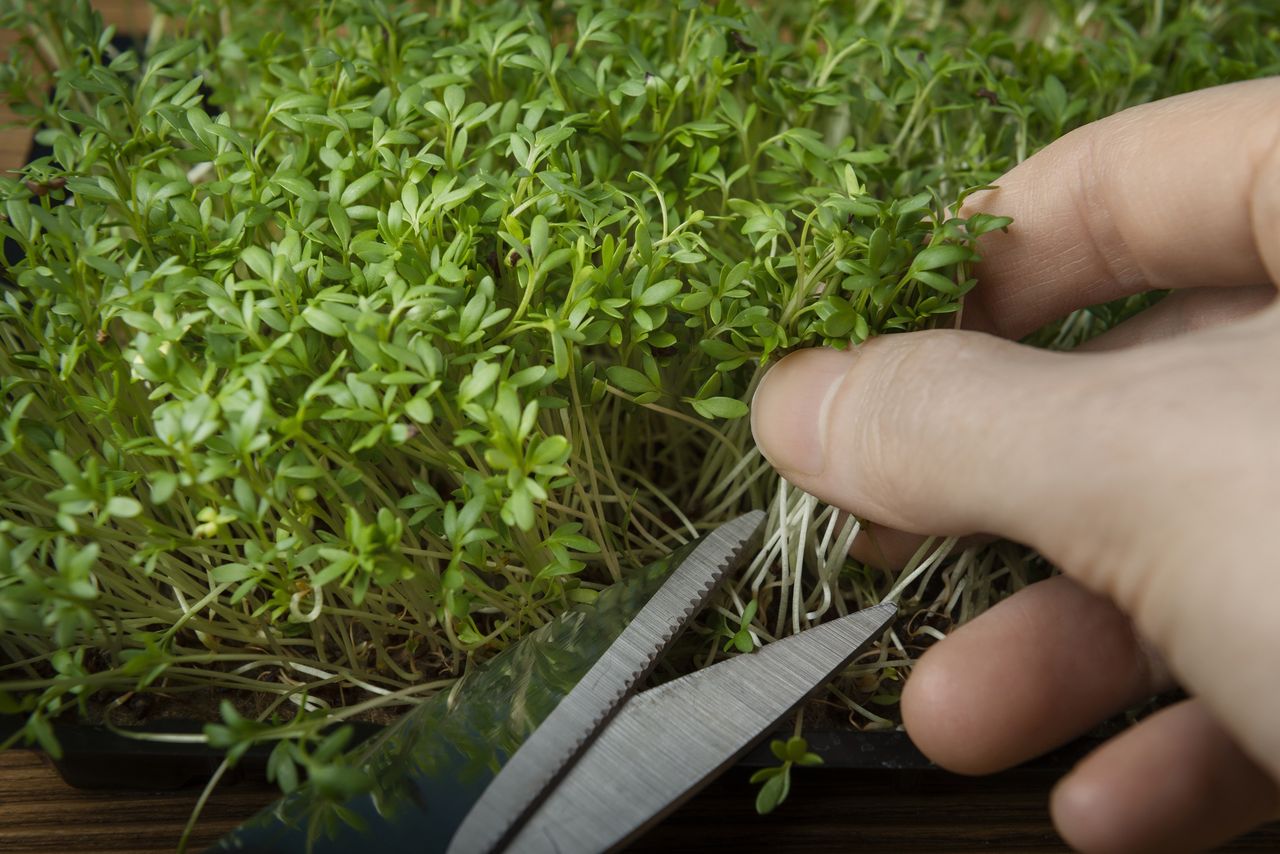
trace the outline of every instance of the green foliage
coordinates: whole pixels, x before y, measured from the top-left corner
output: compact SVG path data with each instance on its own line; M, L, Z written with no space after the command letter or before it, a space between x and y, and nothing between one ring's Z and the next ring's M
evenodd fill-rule
M354 731L349 725L322 734L315 721L296 719L285 726L271 725L247 719L240 715L231 703L223 701L220 712L223 723L211 723L204 726L209 745L226 750L229 761L235 763L255 744L263 741L278 740L268 758L266 770L268 779L279 784L281 790L288 794L297 788L303 771L319 796L340 803L368 787L360 771L347 765L343 752Z
M6 4L3 21L26 45L0 71L0 84L53 152L0 182L0 234L16 248L0 304L0 635L7 702L33 712L30 737L45 741L48 719L101 690L204 685L267 692L320 712L353 702L396 703L426 693L700 529L774 498L778 482L754 450L744 414L761 371L786 350L950 323L972 285L976 235L1010 225L1001 216L956 217L957 202L1066 130L1138 101L1280 70L1276 16L1269 4L1107 2L949 5L921 0L858 3L464 2L202 0L156 4L163 15L144 50L119 51L85 3ZM783 630L787 589L765 565L729 643L740 651ZM796 596L864 605L893 583L844 566ZM722 640L705 633L709 661Z
M805 766L813 766L823 764L821 757L810 751L806 739L797 735L785 741L773 740L770 745L771 752L780 761L780 765L763 768L753 774L749 781L754 784L762 784L756 799L756 812L762 815L769 814L786 800L790 792L792 767L796 765Z
M750 652L755 649L755 641L750 634L750 628L758 612L758 600L751 600L746 606L738 619L736 628L730 628L726 625L721 631L727 638L722 648L725 653L734 650L740 653Z

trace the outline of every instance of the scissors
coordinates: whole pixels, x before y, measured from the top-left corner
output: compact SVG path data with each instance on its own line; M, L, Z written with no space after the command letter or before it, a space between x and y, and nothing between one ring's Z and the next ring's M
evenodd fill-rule
M758 510L733 519L607 592L590 612L570 613L502 654L459 689L456 697L439 696L406 715L366 756L362 769L374 787L337 806L312 792L290 795L219 842L215 851L348 851L356 846L469 854L485 852L600 852L624 847L666 816L778 727L780 722L887 628L897 609L885 603L825 623L646 690L639 690L648 674L722 581L752 557L766 515ZM336 814L347 820L318 827L317 818Z

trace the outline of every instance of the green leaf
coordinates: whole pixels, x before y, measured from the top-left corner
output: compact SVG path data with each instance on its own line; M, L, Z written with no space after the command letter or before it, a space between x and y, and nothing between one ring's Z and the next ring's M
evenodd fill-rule
M465 100L465 91L461 86L455 85L451 85L446 88L443 99L446 108L451 116L456 116L461 113Z
M241 258L254 274L260 278L266 280L271 278L273 264L271 256L264 248L255 245L246 247L242 253Z
M807 741L801 736L796 735L788 739L785 746L786 759L796 762L808 754L808 748Z
M972 250L963 246L947 244L940 244L924 248L912 262L912 270L917 271L927 271L970 260L973 255Z
M993 231L1006 229L1013 221L1012 217L1002 216L994 216L989 214L981 213L975 215L968 220L968 231L976 237Z
M275 182L292 194L306 201L314 201L320 198L310 182L297 176L276 176Z
M429 424L434 418L434 413L433 408L427 400L420 398L413 398L405 404L404 410L407 415L415 421L421 424Z
M312 67L323 68L341 61L341 56L330 48L321 47L312 51L308 58L309 63Z
M217 583L235 583L251 577L253 573L252 567L239 563L228 563L213 568L210 572L212 579Z
M741 418L748 414L749 408L744 402L728 397L719 396L692 401L692 406L702 417L710 419L718 418L731 419Z
M123 518L132 518L138 516L142 511L142 505L135 499L125 496L114 496L108 500L105 510L109 516Z
M698 342L699 349L718 361L732 360L742 356L743 352L728 342L715 339L705 339Z
M317 306L310 306L302 311L302 318L309 326L326 335L333 337L343 337L346 333L344 325L332 315Z
M278 784L282 792L287 794L292 792L298 787L299 779L297 768L291 754L294 745L286 741L280 741L273 749L269 755L266 771L268 780Z
M657 390L649 378L639 371L622 366L610 366L606 371L606 375L611 383L624 391L634 394L641 394Z
M64 482L70 484L76 484L81 482L83 478L79 465L63 452L56 450L51 450L48 454L47 459L50 465Z
M42 750L55 760L62 758L62 748L56 737L52 727L43 715L37 712L28 717L24 730L26 737L29 742L33 741L39 745Z
M765 781L757 797L755 806L758 814L763 815L769 814L786 800L790 789L790 775L788 767L783 772L771 777Z
M679 293L683 285L678 279L669 279L649 286L645 289L637 300L637 304L641 306L656 306L670 301Z
M381 183L385 175L380 171L373 171L360 176L349 184L343 192L340 198L340 203L343 207L348 208Z
M102 273L107 276L115 278L122 278L124 274L123 268L117 263L109 259L91 255L85 255L82 259L86 265Z
M912 278L925 284L935 290L950 295L958 295L960 292L960 287L952 280L940 274L931 272L918 271L913 274Z
M549 237L549 226L545 217L539 215L534 218L530 230L530 250L535 261L539 261L547 256Z
M165 504L178 488L178 477L170 472L159 472L150 475L150 499L153 504Z
M888 256L891 242L891 235L885 227L878 227L871 233L868 243L867 266L874 274L882 269Z
M339 245L344 248L350 243L351 235L350 219L344 208L337 199L331 199L327 208L329 219L329 223L339 241Z

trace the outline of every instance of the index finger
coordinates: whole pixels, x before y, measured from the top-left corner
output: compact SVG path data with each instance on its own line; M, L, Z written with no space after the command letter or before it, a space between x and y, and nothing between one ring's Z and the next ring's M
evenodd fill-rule
M1015 339L1075 309L1152 289L1261 284L1280 273L1280 257L1264 258L1280 227L1280 78L1268 78L1207 89L1132 108L1069 133L1004 175L996 189L975 194L964 204L964 215L983 211L1014 218L1007 232L993 232L981 238L977 286L966 301L966 325Z

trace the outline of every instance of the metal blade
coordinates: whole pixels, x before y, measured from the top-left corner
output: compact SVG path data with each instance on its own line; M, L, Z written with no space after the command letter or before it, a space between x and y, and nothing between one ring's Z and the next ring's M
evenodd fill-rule
M451 841L447 854L476 854L500 849L575 758L620 707L696 610L702 607L714 586L745 558L748 543L758 534L765 517L757 510L734 519L712 532L674 571L610 647L509 760L468 813Z
M817 687L826 682L886 628L897 612L893 605L881 604L767 645L755 653L736 657L634 696L586 750L511 842L510 851L533 852L602 852L626 844L679 805L749 749Z
M505 763L598 660L676 568L681 565L701 542L700 538L645 566L628 571L623 581L602 590L592 606L575 606L516 642L484 665L470 669L453 691L441 692L413 708L353 757L370 787L340 802L308 781L222 839L215 851L244 854L340 854L375 847L385 850L443 854L464 817Z

